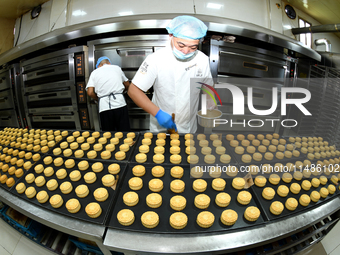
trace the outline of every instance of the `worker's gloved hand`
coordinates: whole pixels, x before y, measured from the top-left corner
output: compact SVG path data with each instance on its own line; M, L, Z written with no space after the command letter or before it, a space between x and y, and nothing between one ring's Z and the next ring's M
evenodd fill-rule
M173 120L172 119L171 115L165 112L160 109L155 116L160 126L165 127L167 129L175 129L177 132L177 128Z

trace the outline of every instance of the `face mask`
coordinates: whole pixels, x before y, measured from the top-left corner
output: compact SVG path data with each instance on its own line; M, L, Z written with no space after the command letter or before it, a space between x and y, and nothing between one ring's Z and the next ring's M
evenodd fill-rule
M191 58L195 53L195 51L187 54L185 54L177 49L175 48L177 47L173 47L173 53L176 58L181 60L185 60Z

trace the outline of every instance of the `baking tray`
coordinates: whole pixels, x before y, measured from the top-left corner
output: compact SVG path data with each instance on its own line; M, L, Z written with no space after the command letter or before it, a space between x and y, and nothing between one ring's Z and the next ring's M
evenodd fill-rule
M101 179L105 174L109 174L108 170L108 166L114 162L103 162L104 169L100 173L96 173L97 179L94 183L88 184L84 181L83 177L87 172L92 171L91 165L99 161L91 160L87 160L90 165L88 169L80 172L82 176L80 180L75 182L70 180L69 175L60 181L56 176L56 170L64 168L68 174L74 170L78 170L77 164L83 160L74 158L75 164L74 168L67 169L64 164L58 167L54 166L53 162L48 165L44 164L43 159L36 164L42 164L45 168L51 166L54 170L54 174L49 177L44 176L43 172L40 174L35 173L34 169L31 168L31 173L34 173L35 177L42 175L45 177L46 183L52 179L56 179L58 183L58 188L54 191L49 191L46 186L46 184L41 187L37 187L34 182L30 184L26 183L25 178L28 173L23 176L22 182L24 182L27 188L31 186L35 188L37 193L42 190L46 191L50 197L56 194L61 195L64 201L63 205L57 209L52 207L48 201L42 205L36 198L29 199L25 194L18 194L14 185L10 191L10 192L21 198L34 204L57 213L72 217L78 219L99 224L104 224L107 218L115 196L117 193L116 191L119 186L126 167L126 163L120 162L119 164L121 169L119 174L117 187L115 191L110 187L103 186ZM103 210L101 215L97 218L91 218L86 214L85 209L86 205L91 202L98 202ZM80 211L74 214L68 212L65 205L67 201L72 198L75 198L79 200L81 207ZM103 202L99 202L95 200L93 193L98 187L103 187L107 189L109 193L109 198ZM85 183L89 189L89 195L84 198L77 197L75 190L77 186ZM60 190L60 184L66 181L71 182L73 188L70 194L63 194ZM64 163L68 158L63 157ZM53 160L58 157L52 157ZM117 175L114 176L117 180Z
M184 151L186 150L184 134L179 137L180 142L180 146L179 146L181 150L179 155L181 155L182 159L181 163L178 165L190 165L187 161L188 154ZM145 163L157 164L153 162L154 149L156 146L157 134L154 134L149 147L149 151L147 154L147 160ZM170 156L172 155L170 152L170 141L171 143L170 135L166 135L166 143L164 147L165 150L164 155L164 164L169 164L174 165L170 161ZM199 146L199 141L196 134L193 139L195 143L194 148L195 146L196 150L195 156L196 154L199 158L199 162L195 165L201 164L199 165L206 164L204 161L204 156L201 152L201 146ZM142 139L144 139L144 134L141 134L137 143L133 157L132 157L130 162L137 163L135 157L139 152L139 148L142 144ZM220 155L216 154L215 149L213 145L211 140L207 137L209 144L208 146L212 148L212 152L211 154L215 156L216 160L214 164L225 164L220 162ZM234 164L237 163L233 156L229 154L231 158L230 164Z
M321 185L317 188L311 187L310 191L306 191L301 188L300 194L293 194L290 190L287 197L281 197L277 194L277 190L280 185L285 185L289 188L292 183L297 183L301 185L302 181L306 179L310 181L314 176L312 174L310 178L304 178L300 181L293 179L290 183L286 183L281 180L278 185L274 185L270 183L268 179L270 175L261 175L267 177L267 184L263 187L259 187L254 184L251 188L254 192L257 199L260 203L263 210L266 216L270 221L280 219L285 217L289 217L293 214L298 214L311 209L318 206L326 201L328 201L338 196L339 192L339 185L335 185L336 187L336 192L331 195L329 194L326 198L322 198L316 203L311 201L309 205L305 207L299 203L299 199L302 194L306 194L310 196L311 192L315 190L315 191L319 191L323 187L327 187L331 183L330 179L326 185ZM275 201L280 201L284 205L284 209L280 215L275 215L270 212L270 204ZM274 189L276 193L272 200L267 200L262 197L262 192L265 187L270 187ZM286 200L291 197L295 198L298 202L297 208L293 211L289 211L285 206ZM283 173L276 173L281 177ZM294 172L289 172L293 175Z
M15 163L14 165L9 162L9 163L4 162L6 161L0 161L1 162L5 164L8 164L9 168L13 166L17 169L15 170L22 168L24 172L23 176L19 177L19 178L14 175L16 174L10 175L7 170L7 172L3 172L1 168L0 167L0 172L1 176L3 175L7 175L8 178L13 177L15 181L15 185L11 187L9 187L5 184L1 184L0 182L0 187L4 189L9 191L10 190L18 183L20 182L27 172L31 172L31 169L34 168L35 164L40 161L33 161L33 159L32 158L28 160L24 158L22 158L24 161L24 163L29 162L27 161L31 162L32 165L30 169L25 170L22 165L22 167L18 167ZM42 159L43 155L39 153ZM17 159L21 159L18 157L17 155ZM34 152L33 156L35 154ZM6 155L8 155L7 153Z
M231 197L230 205L224 208L217 206L215 202L216 195L223 191L216 191L212 189L211 184L213 179L205 172L203 177L207 182L208 186L205 192L200 193L193 190L192 185L195 179L190 177L190 166L181 166L184 170L184 174L181 180L185 181L185 188L184 192L179 194L175 193L170 190L170 182L176 179L170 175L170 171L173 166L167 165L162 165L165 169L165 175L160 178L163 182L164 188L159 193L162 197L162 205L158 208L151 208L146 205L146 196L153 192L148 189L148 182L154 178L151 173L152 165L144 165L146 169L146 174L142 177L143 183L142 190L136 191L139 196L139 201L137 205L132 207L126 206L123 201L123 196L126 192L131 191L128 184L129 179L133 177L132 169L136 164L128 164L126 175L112 214L108 227L113 228L139 232L154 233L204 233L224 231L228 230L232 231L236 230L260 225L265 223L265 216L256 200L255 196L252 194L253 200L247 205L242 205L237 202L236 198L239 191L235 190L231 185L232 179L228 178L225 172L220 176L225 179L227 183L224 192L227 192ZM176 195L181 195L185 197L187 201L187 205L183 211L188 217L188 224L184 229L180 230L173 229L169 223L169 218L175 211L170 206L170 198ZM145 228L141 222L141 215L147 211L154 211L159 215L160 219L159 225L152 229ZM210 228L204 229L197 225L196 220L198 214L205 210L211 212L215 215L215 219L214 223ZM133 211L135 215L135 222L129 226L124 226L119 223L117 219L117 213L123 209L129 209ZM227 209L234 209L238 214L238 219L233 226L226 226L220 222L220 214ZM249 222L245 220L243 215L245 210L249 206L257 206L262 213L256 222ZM202 193L208 195L211 200L209 207L204 210L195 207L194 202L195 196Z
M126 152L126 158L123 160L116 160L115 157L115 153L119 151L119 146L123 144L124 144L124 139L128 137L125 136L130 132L121 132L123 133L123 137L119 139L119 143L115 146L115 150L111 152L111 158L107 159L102 159L100 155L102 151L104 151L106 145L110 144L110 139L115 137L115 132L110 132L111 134L111 138L107 139L107 143L103 144L103 148L101 151L97 151L97 157L93 159L88 159L86 155L86 153L93 149L94 145L98 143L99 138L103 137L104 132L99 132L101 137L95 138L95 143L91 144L90 143L90 148L88 150L84 151L84 155L83 158L78 158L81 159L86 159L91 160L104 161L108 160L116 162L125 162L129 161L136 145L135 141L130 147L129 151ZM68 136L63 138L63 140L61 141L48 152L49 155L58 156L64 156L63 154L64 150L68 149L69 148L71 143L68 143L68 147L60 150L62 151L60 155L54 155L53 153L53 149L60 147L61 143L66 141L67 143L67 137L72 136L72 131L70 131ZM72 150L72 155L68 156L68 158L72 158L76 159L75 154L74 156L75 151L81 149L81 144L83 143L79 143L78 149ZM139 134L138 132L134 132L136 137L132 140L136 141L138 140ZM89 131L91 137L93 132ZM84 142L85 143L87 138L86 137ZM83 132L80 132L80 137L82 133ZM76 141L76 137L74 141Z
M285 157L282 159L277 159L275 155L277 151L273 153L274 152L270 152L275 156L273 158L272 160L268 160L264 158L265 153L262 153L258 151L258 146L254 146L256 150L255 152L259 153L263 156L261 161L256 161L252 158L251 162L246 164L252 164L256 165L263 164L271 164L279 162L283 163L287 163L289 162L293 163L297 161L301 161L303 162L306 158L305 154L300 153L299 157L292 156L291 158L287 158ZM244 154L239 154L235 153L235 147L230 146L229 142L230 141L227 140L223 141L226 148L229 154L233 156L239 164L245 164L242 160L242 155L247 154L251 156L253 155L252 153L248 153L246 150L247 147L240 145L240 146L244 148ZM268 151L268 147L267 145L267 149L266 153L271 151Z
M153 138L151 139L151 143L149 146L149 152L145 154L147 155L147 159L145 163L142 164L156 164L153 160L153 155L155 155L154 150L156 146L157 134L153 134ZM187 158L188 154L186 154L185 149L186 148L185 144L185 140L183 135L180 135L179 139L180 141L180 154L179 154L182 158L181 163L178 165L188 165L187 160ZM170 142L171 140L169 135L167 135L165 141L164 150L165 148L164 155L164 163L162 164L169 164L173 165L170 161L170 156L173 154L170 154ZM136 155L141 152L139 152L139 148L142 144L142 140L144 139L144 134L141 134L139 138L136 143L136 147L130 162L136 163Z

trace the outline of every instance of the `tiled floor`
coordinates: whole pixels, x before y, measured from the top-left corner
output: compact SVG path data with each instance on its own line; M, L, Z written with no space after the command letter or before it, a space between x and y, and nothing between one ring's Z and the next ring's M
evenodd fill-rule
M54 255L56 254L35 243L23 235L18 232L1 219L0 220L0 255ZM297 255L336 255L340 254L340 221L331 231L321 242L306 250Z

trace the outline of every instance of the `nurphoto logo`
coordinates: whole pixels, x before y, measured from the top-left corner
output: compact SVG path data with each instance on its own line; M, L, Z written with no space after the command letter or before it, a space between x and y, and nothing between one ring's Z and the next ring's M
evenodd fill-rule
M254 107L253 94L253 87L247 87L247 102L248 110L253 114L257 116L265 116L273 114L277 110L279 98L280 98L281 116L287 116L286 107L288 105L294 105L306 116L310 116L312 115L303 104L307 103L311 98L311 94L309 90L303 88L293 87L281 87L281 95L279 96L278 88L276 87L271 88L272 92L272 106L268 109L257 109ZM232 98L233 115L241 116L245 114L245 96L242 90L238 87L234 85L226 83L220 83L215 85L215 88L203 83L199 83L210 89L217 97L222 105L221 98L215 89L227 89L231 92ZM230 124L231 126L236 125L240 125L252 127L262 127L265 121L268 121L272 123L273 128L275 121L281 121L281 125L284 127L295 127L298 123L295 119L290 119L267 118L269 119L251 119L246 121L245 119L241 122L233 122L233 120L221 119L214 119L214 127L218 125ZM199 88L207 93L202 93L201 97L202 107L202 115L207 115L207 94L213 99L216 105L218 105L212 93L204 88ZM292 93L299 93L305 96L301 98L290 98L286 96ZM295 123L289 125L287 123Z

